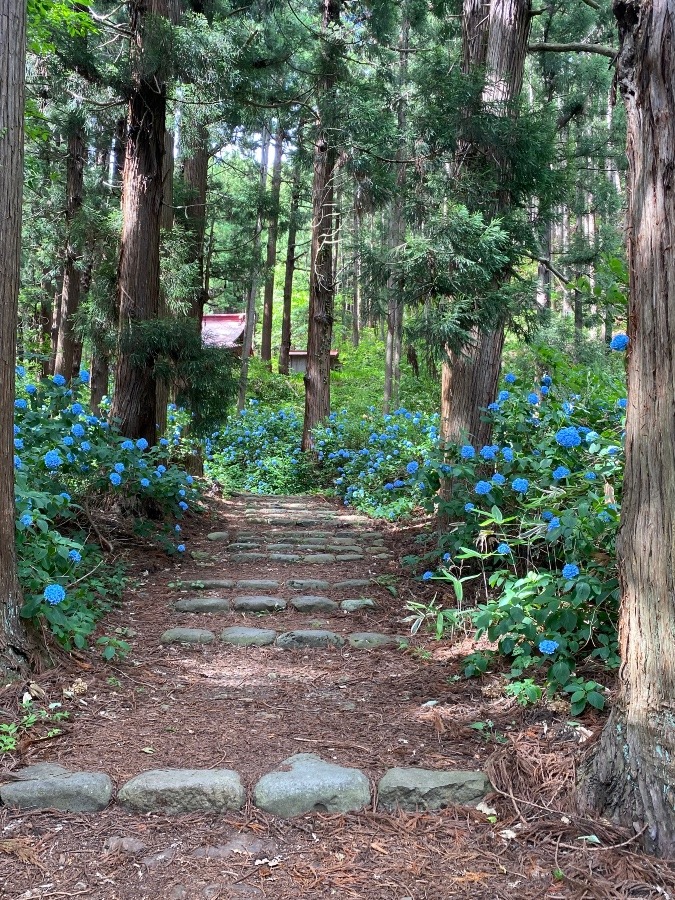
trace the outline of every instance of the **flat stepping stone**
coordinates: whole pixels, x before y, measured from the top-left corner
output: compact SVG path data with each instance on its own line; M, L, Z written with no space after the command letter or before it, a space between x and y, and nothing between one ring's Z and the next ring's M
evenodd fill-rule
M39 765L23 770L24 774L14 773L16 781L0 786L0 801L4 806L26 809L55 809L68 812L94 812L104 810L111 800L114 784L107 774L96 772L70 772L52 764L51 772Z
M211 541L228 541L230 536L228 531L216 531L218 532L213 532L207 535L207 539Z
M293 598L290 603L297 611L309 613L334 612L338 610L338 603L326 597L311 595L304 595Z
M401 640L398 636L372 632L366 632L362 633L355 633L348 635L348 641L351 646L357 649L373 649L394 646L398 646Z
M267 558L272 561L287 563L293 563L300 562L303 558L297 554L278 552L272 552L267 554Z
M276 640L276 645L282 649L289 650L310 648L315 649L322 649L332 647L340 648L344 645L345 641L341 636L331 631L319 629L314 629L310 630L297 630L283 633L278 636Z
M348 553L336 555L335 560L339 562L340 561L355 561L364 559L364 555L357 553Z
M266 548L268 552L282 552L291 551L295 549L296 545L287 541L286 543L282 543L268 544Z
M357 599L351 599L345 600L340 603L340 607L344 612L351 613L360 611L366 609L375 609L377 605L376 605L375 601L369 598L361 598Z
M239 774L233 770L221 769L206 770L190 769L159 769L145 772L131 779L118 791L117 802L126 809L135 812L159 812L167 814L177 814L193 812L221 812L240 809L244 805L245 791Z
M310 564L322 564L335 562L335 555L326 553L317 553L310 555L306 555L302 557L302 562Z
M266 554L262 552L235 552L228 558L232 561L237 562L244 562L256 560L261 560L266 558Z
M491 789L490 783L484 773L477 771L444 771L407 768L392 768L383 776L378 785L378 806L391 811L399 808L403 810L434 810L453 805L477 804Z
M168 644L178 643L199 644L206 644L215 641L215 634L211 631L204 629L197 629L176 627L168 630L163 633L160 638L161 643Z
M239 542L232 543L228 545L228 551L240 550L245 551L254 549L260 546L260 542L250 541L237 541Z
M358 769L342 767L325 761L313 754L299 754L286 759L281 765L284 769L264 775L255 785L253 793L253 804L263 811L285 818L313 812L334 813L356 811L370 805L370 790L368 778Z
M273 643L277 636L277 632L273 630L244 627L231 627L225 629L221 635L221 640L226 643L242 646L265 646Z
M332 586L337 590L342 590L354 588L370 586L371 584L370 579L357 579L348 579L336 582Z
M254 595L235 596L233 603L233 607L236 611L245 612L276 612L286 609L286 601L277 597Z
M203 597L186 598L178 601L174 604L174 608L180 612L203 613L216 613L229 611L231 605L229 599L218 597Z
M295 590L328 590L331 586L329 581L318 579L295 579L293 578L286 581L286 586Z
M242 590L275 590L279 588L279 582L275 580L265 579L245 579L236 582L236 588Z
M198 589L208 590L215 589L224 589L233 588L235 585L235 581L231 579L207 579L203 580L189 582L188 586L193 590Z
M354 537L332 537L331 540L334 545L345 546L353 546L354 541ZM362 535L358 535L359 539Z
M356 545L327 544L325 547L326 551L337 553L357 553L362 554L365 552L363 548Z

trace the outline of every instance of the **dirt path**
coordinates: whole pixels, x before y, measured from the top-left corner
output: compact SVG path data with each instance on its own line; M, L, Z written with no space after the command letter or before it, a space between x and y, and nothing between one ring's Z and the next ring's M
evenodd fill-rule
M526 721L521 710L479 684L458 681L459 658L438 653L433 645L405 648L404 599L426 590L401 576L388 534L365 519L319 499L237 497L215 503L204 533L186 533L190 557L168 570L154 556L142 561L122 609L107 623L130 637L134 652L129 661L110 668L57 669L39 681L52 697L79 675L83 692L69 701L74 721L62 739L28 748L19 763L56 762L74 771L105 771L117 786L148 769L232 769L240 774L249 796L244 810L223 815L130 814L116 805L92 814L0 809L0 896L19 900L54 897L184 900L221 897L320 898L564 898L584 895L592 849L579 850L565 830L588 832L588 824L563 819L554 802L546 815L492 795L493 816L464 807L424 814L378 811L375 785L391 767L479 770L497 746L527 746L530 760L558 760L561 789L573 767L569 736L550 714ZM331 815L315 812L288 820L262 812L250 803L255 781L297 753L315 753L325 761L361 770L371 783L373 802L361 812ZM644 874L641 857L622 850L623 871ZM599 885L615 863L612 850L594 863ZM274 641L260 647L226 643L243 627L245 639ZM628 893L588 893L600 897L653 896L649 893ZM605 828L605 841L619 843L624 834ZM272 612L244 611L246 606L280 607Z

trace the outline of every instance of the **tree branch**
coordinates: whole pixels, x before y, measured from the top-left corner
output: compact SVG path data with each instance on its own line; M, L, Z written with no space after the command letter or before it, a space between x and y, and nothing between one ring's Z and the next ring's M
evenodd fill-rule
M588 6L596 10L601 10L601 7L599 3L594 0L581 0L581 3L582 2Z
M540 43L528 45L528 52L561 52L566 53L570 52L593 53L607 57L611 59L615 59L618 53L618 49L598 44L576 43L566 43L562 44L550 43Z

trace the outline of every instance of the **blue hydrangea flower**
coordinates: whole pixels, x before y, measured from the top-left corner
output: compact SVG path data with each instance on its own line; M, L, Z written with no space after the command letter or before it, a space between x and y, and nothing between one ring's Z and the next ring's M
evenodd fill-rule
M558 517L554 517L550 519L548 526L547 531L550 532L560 526L560 521Z
M580 445L581 441L581 438L576 428L572 426L568 426L560 429L556 434L555 437L556 442L561 446L569 449Z
M565 579L569 580L577 577L580 573L579 566L573 563L568 563L563 567L562 571L562 575Z
M552 379L550 375L546 374L542 377L541 382L542 384L548 387L552 384Z
M449 553L445 553L442 558L444 560L442 561L449 562L451 559L451 554Z
M113 486L119 486L122 480L120 476L117 472L113 472L109 475L109 479Z
M541 395L546 397L549 393L550 389L547 385L542 385L540 389Z
M476 454L475 448L470 445L465 445L460 449L460 454L461 458L466 459L473 459Z
M74 549L71 549L68 554L70 560L75 563L79 563L82 559L80 552Z
M140 481L141 486L145 488L149 487L150 483L149 479L143 477Z
M516 380L516 376L512 373L507 373L504 377L504 381L510 384L514 384Z
M552 640L542 640L539 644L538 648L541 653L545 655L550 655L554 654L557 650L559 646L559 642Z
M183 488L179 489L178 494L179 497L185 497L186 495L186 493L185 489L181 489ZM341 478L340 481L342 480Z
M493 475L491 480L493 484L500 486L505 483L506 479L502 474L497 472Z
M14 457L14 468L17 469L21 469L23 464L19 456L15 454Z
M175 532L180 533L181 531L182 530L180 525L178 524L176 524L174 528Z
M50 450L45 454L44 459L45 466L50 469L55 469L59 467L64 463L57 450Z
M495 447L490 445L487 445L482 447L480 451L480 455L484 460L489 461L496 459L496 453L497 451Z
M507 390L503 390L501 391L500 391L497 398L498 402L503 402L509 399L511 393Z
M186 548L184 544L179 544L177 547L177 551L181 553L185 552Z
M627 398L620 398L617 402L617 406L621 409L626 409L627 405Z
M25 377L26 372L25 368L21 365L17 365L16 368L16 374L20 377Z
M88 425L94 425L98 424L99 419L98 421L97 417L93 416L86 416L86 421Z
M404 486L405 482L400 479L396 479L393 484L394 488L400 488Z
M512 462L514 458L514 452L512 448L508 447L504 447L501 452L504 460L508 462Z
M467 502L464 507L465 512L470 512L474 510L475 509L475 505L471 502Z
M620 448L616 446L611 446L606 449L608 450L607 451L608 455L612 456L616 455L620 452Z
M160 464L160 465L157 466L157 472L161 473L159 474L164 474L167 470L165 466Z
M590 471L584 474L584 479L591 481L597 480L597 476L595 472Z
M482 480L475 485L474 490L478 495L485 495L489 493L492 487L490 483L486 481Z
M15 436L19 434L20 434L21 429L20 428L18 425L14 424L13 429L13 433Z
M23 526L28 527L33 524L33 518L30 514L26 513L21 516L20 521Z
M27 407L27 401L23 398L19 398L15 400L14 404L15 408L20 409L26 409Z
M511 553L511 549L508 544L504 543L500 543L496 548L496 552L500 555L507 555Z
M62 492L59 496L69 503L71 500L71 496L66 492Z
M599 434L594 431L588 431L585 437L585 441L589 444L593 443L599 439Z
M492 402L488 404L487 409L490 411L495 412L499 411L500 407L498 403L494 402Z
M422 581L427 581L433 578L433 572L429 571L426 571L422 576Z
M408 474L413 475L418 471L419 467L419 463L416 461L411 461L406 465L406 470Z
M83 437L85 433L85 428L79 423L77 423L72 426L71 430L72 434L78 437Z
M44 589L43 598L51 605L57 605L65 599L66 595L64 588L58 584L50 584Z
M71 447L74 443L74 439L72 436L68 435L62 439L62 443L66 446Z
M121 447L122 450L132 450L134 449L134 445L133 441L127 439L122 442Z
M14 445L15 449L20 450L24 449L24 443L23 439L19 438L15 438L14 441Z
M123 463L119 462L114 464L114 470L119 474L120 474L125 471L125 466Z
M80 415L84 412L84 408L78 401L71 406L71 412L76 415Z
M513 480L511 484L512 489L517 492L523 494L527 492L529 488L529 480L520 477Z
M90 373L86 370L82 369L84 370L80 370L79 379L82 384L88 384L90 377Z
M29 384L25 386L25 388L26 392L30 395L34 395L37 391L37 386L33 384Z
M626 349L629 343L629 339L627 335L623 333L619 333L613 337L609 345L611 350L618 351L622 351Z
M539 398L538 394L532 392L527 395L527 399L528 401L531 405L535 405L539 403Z
M52 379L53 383L58 386L63 386L66 384L66 380L64 376L60 374L55 374Z
M87 441L82 441L80 445L80 450L85 452L85 453L90 451L91 450L91 446L89 442Z
M570 471L567 467L563 466L559 466L553 470L552 474L553 480L560 480L570 475Z
M159 444L164 447L166 447L169 445L169 441L167 439L163 438L162 437L159 441Z
M192 485L194 480L194 479L191 475L187 475L185 479L185 480L188 485Z
M187 503L184 501L180 501L178 504L180 508L184 511L185 511L189 508Z
M605 523L607 523L611 522L611 518L610 514L606 511L602 511L598 514L597 518L601 521Z
M149 445L148 446L148 442L145 438L141 438L136 441L136 447L141 451L143 451L147 449Z

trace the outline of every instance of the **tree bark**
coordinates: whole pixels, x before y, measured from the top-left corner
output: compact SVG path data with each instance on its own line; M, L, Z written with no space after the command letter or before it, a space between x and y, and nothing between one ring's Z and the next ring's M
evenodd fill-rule
M119 340L111 418L117 420L122 433L131 438L144 438L153 446L156 442L157 402L152 359L146 357L141 363L132 359L132 347L142 340L142 325L157 320L159 308L159 273L160 223L163 195L163 168L166 112L166 86L163 73L159 67L162 56L160 47L145 48L151 21L147 16L167 16L167 4L162 0L134 0L131 9L131 29L134 36L132 55L133 74L129 106L122 203L123 221L117 281L117 300L119 315ZM153 56L154 70L150 70L149 56Z
M24 3L20 0L0 0L0 132L0 272L0 448L0 672L24 674L27 670L28 641L20 616L22 599L16 571L13 425L16 346L21 252L21 233L23 170L26 20Z
M272 349L271 345L276 259L278 231L279 207L284 134L280 128L275 139L275 152L273 165L268 216L268 228L265 279L261 344L261 359L269 364L271 369Z
M621 599L619 629L621 660L618 697L593 758L581 781L580 805L644 833L645 847L665 857L675 854L675 727L672 710L675 687L675 458L672 449L675 444L675 270L671 260L675 241L675 193L673 189L673 148L675 144L675 94L673 90L675 13L671 0L624 0L614 3L621 43L616 78L625 103L627 118L628 193L627 227L630 282L628 325L628 398L622 514L617 546Z
M243 341L238 398L238 410L240 411L245 407L247 387L249 362L255 329L256 306L260 277L260 247L264 218L264 205L268 168L268 159L270 139L270 134L267 128L263 126L262 141L262 148L257 209L257 217L253 237L253 265L247 303L245 328Z
M317 88L318 92L316 135L314 147L314 172L313 181L307 359L305 377L305 406L302 441L302 451L313 450L313 429L330 414L330 355L334 309L335 289L332 248L334 233L334 174L337 158L337 151L330 128L330 115L328 109L337 80L337 45L334 38L327 40L327 31L339 25L341 0L321 0L323 12L322 18L324 66Z
M471 0L466 6L463 22L463 70L467 73L485 68L485 82L481 100L482 107L496 116L505 117L515 116L523 79L525 57L531 19L531 0L491 0L490 4ZM483 410L494 400L497 391L504 338L505 321L504 317L493 330L484 331L475 326L470 344L461 351L446 355L442 365L450 369L442 377L441 416L441 440L446 443L461 439L471 440L480 445L488 443L491 435L490 421L483 421ZM496 216L508 209L508 170L502 165L499 186L487 206L490 214ZM471 165L471 152L465 154L466 164Z
M284 284L281 339L278 374L289 375L289 357L292 339L291 328L292 299L294 275L296 263L296 246L298 227L302 164L301 157L301 133L299 128L298 133L296 154L295 158L291 191Z
M358 190L356 190L354 198L353 219L353 237L354 249L353 272L352 313L352 343L355 348L359 347L360 335L361 293L361 251L360 247L361 233L361 216L358 204Z
M161 241L161 232L169 232L173 229L174 221L174 170L175 166L174 155L174 136L172 130L165 128L164 137L164 154L162 164L162 203L160 217L160 243ZM167 407L170 395L170 385L165 379L156 379L156 432L158 436L165 434L167 427ZM162 319L169 319L171 315L168 305L165 289L161 283L161 262L160 264L160 286L157 318Z
M205 256L206 206L209 155L208 140L208 132L205 126L198 126L193 138L183 165L183 179L187 192L186 215L191 235L191 248L188 260L197 264L197 273L191 307L189 314L195 320L198 331L201 332L201 324L205 305L208 299L208 293L206 289Z
M66 198L66 221L67 241L57 338L54 372L63 376L69 381L72 376L76 341L73 318L77 312L80 300L81 274L78 263L82 256L81 242L77 237L77 227L76 218L82 206L84 190L84 166L86 151L83 123L78 120L71 124L72 131L68 139Z

